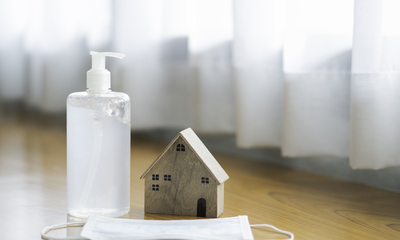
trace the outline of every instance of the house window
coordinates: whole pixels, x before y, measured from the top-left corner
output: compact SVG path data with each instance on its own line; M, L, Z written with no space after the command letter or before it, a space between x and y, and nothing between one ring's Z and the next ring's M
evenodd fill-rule
M152 191L159 191L159 185L157 184L153 184L152 187Z
M207 177L202 177L201 179L201 183L204 183L209 184L209 178Z
M171 181L171 175L164 175L164 181Z
M176 150L176 151L180 151L184 152L185 150L185 146L182 144L178 144Z
M152 180L159 180L159 174L152 174Z

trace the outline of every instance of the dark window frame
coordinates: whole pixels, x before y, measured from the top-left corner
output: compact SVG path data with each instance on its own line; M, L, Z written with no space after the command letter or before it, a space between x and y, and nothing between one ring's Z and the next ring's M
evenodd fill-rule
M202 177L201 179L201 183L209 184L209 178L207 177Z
M185 152L185 145L183 144L178 144L176 148L176 151L180 152L178 151Z
M169 175L165 174L164 177L164 181L171 181L171 177L172 179L171 175Z
M159 184L152 184L152 191L159 191Z

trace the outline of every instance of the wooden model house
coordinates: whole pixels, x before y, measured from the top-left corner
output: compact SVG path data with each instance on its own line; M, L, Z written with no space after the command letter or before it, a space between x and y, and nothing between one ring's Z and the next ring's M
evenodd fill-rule
M189 128L180 132L160 155L144 173L141 178L145 178L145 213L151 213L172 214L205 217L218 217L223 213L224 199L224 183L229 177L191 128Z

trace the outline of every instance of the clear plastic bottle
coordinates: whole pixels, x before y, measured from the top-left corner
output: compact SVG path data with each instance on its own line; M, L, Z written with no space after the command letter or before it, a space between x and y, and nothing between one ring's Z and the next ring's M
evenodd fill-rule
M121 216L129 212L130 208L130 100L128 95L124 93L112 92L110 88L110 74L105 68L105 57L109 56L122 58L123 54L91 52L92 58L92 69L87 72L87 91L70 94L67 99L67 173L68 213L74 216L86 218L90 215L97 215L113 217Z

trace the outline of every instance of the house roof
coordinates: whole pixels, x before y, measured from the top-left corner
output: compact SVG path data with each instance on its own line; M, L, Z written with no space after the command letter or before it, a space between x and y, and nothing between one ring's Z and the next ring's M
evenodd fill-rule
M226 181L229 177L224 170L213 156L202 142L191 128L187 128L179 133L170 143L167 147L161 154L143 174L140 179L144 178L147 174L159 161L167 151L174 143L181 136L188 144L203 163L209 171L220 184Z

